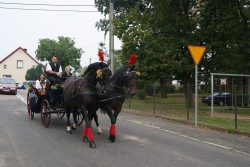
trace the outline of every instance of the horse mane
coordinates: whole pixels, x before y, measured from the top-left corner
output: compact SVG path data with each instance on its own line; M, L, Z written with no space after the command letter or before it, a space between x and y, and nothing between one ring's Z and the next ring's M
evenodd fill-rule
M111 80L112 80L118 76L119 74L120 76L120 73L126 70L126 71L131 67L127 66L125 66L123 67L118 70L111 76Z
M99 68L103 68L108 66L104 63L102 62L96 62L91 64L90 64L83 74L82 77L86 75L88 73L94 69L94 70L98 70Z

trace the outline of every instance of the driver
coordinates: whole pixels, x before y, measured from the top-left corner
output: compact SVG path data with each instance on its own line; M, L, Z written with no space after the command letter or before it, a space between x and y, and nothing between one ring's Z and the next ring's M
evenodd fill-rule
M59 84L61 84L62 83L60 78L61 72L62 74L62 69L61 65L57 63L57 56L53 55L51 59L51 61L48 65L47 63L46 69L48 76L47 74L47 78L51 83L52 85Z

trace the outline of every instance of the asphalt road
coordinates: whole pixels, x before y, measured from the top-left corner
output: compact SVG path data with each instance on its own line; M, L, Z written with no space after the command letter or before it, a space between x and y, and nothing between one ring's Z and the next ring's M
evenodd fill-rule
M18 96L10 95L0 95L0 167L100 167L166 167L170 166L183 167L213 167L220 166L224 167L235 166L250 167L250 139L246 137L234 135L203 129L196 128L171 122L157 118L147 117L124 113L120 114L117 124L117 139L116 143L110 143L108 137L110 123L108 117L99 113L100 122L104 132L104 136L98 136L94 125L94 135L97 146L95 149L91 149L88 144L81 141L82 137L82 127L80 127L71 134L66 134L66 119L58 120L56 115L52 116L51 124L49 128L44 128L40 121L40 115L35 115L35 120L29 120L27 114L25 101L26 95L26 90L18 90Z

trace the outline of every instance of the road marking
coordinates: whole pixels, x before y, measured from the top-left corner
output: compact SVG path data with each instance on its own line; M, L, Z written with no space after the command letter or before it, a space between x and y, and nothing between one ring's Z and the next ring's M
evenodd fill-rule
M143 143L147 142L146 141L146 139L142 139L137 137L133 135L124 135L122 138L122 139L131 140Z
M151 128L158 129L162 131L166 131L165 132L180 136L188 139L196 141L201 142L218 147L229 150L245 155L250 156L250 154L244 152L228 147L218 144L195 138L185 135L179 133L174 131L168 130L163 128L148 124L135 120L132 120L124 119L128 122L134 123L140 125L146 126ZM17 93L17 95L16 95L20 100L26 104L27 104L27 102L21 95Z
M0 167L5 167L6 165L6 156L2 153L0 153ZM7 154L7 153L6 152L6 154Z
M159 127L147 124L139 121L133 120L124 119L128 122L134 123L140 125L147 126L145 127L150 127L156 129L158 129L165 132L170 133L174 135L181 136L181 137L196 141L204 143L215 146L216 147L217 147L235 152L245 155L250 156L250 154L249 154L245 152L240 151L226 146L214 143L208 141L202 140L195 138L185 135L182 134L174 131L169 130Z
M26 104L27 104L27 100L22 97L18 92L16 96L16 97L20 99L20 100Z

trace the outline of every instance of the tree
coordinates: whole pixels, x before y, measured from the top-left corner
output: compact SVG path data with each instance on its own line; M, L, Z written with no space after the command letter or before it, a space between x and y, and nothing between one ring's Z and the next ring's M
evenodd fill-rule
M32 69L28 69L26 73L25 78L27 80L37 80L38 79L38 75L39 75L37 72L36 68L30 68Z
M33 67L27 70L25 77L26 80L37 80L39 75L43 73L44 75L44 72L42 68L42 65L40 64L35 67Z
M115 0L115 18L114 22L115 26L115 35L124 42L120 52L122 63L126 61L128 56L133 52L137 54L138 65L142 72L142 79L152 81L159 79L163 89L165 84L170 80L175 79L184 85L186 95L192 95L191 87L194 82L194 64L191 57L188 52L187 45L191 44L196 45L204 45L208 48L199 66L199 70L204 76L208 75L212 72L250 73L250 57L249 59L250 45L250 24L249 20L250 16L250 5L249 0L234 0L226 2L223 0L178 0L135 0L131 1ZM100 30L107 32L109 22L107 18L109 11L109 0L96 0L97 9L106 17L96 24ZM210 80L205 77L199 77L207 82ZM186 99L192 99L191 97Z
M38 60L45 61L50 61L52 55L56 55L58 57L58 61L61 63L62 67L64 67L68 65L70 65L77 69L80 68L80 59L83 52L84 51L80 48L76 48L75 45L75 41L72 39L68 37L59 36L58 39L58 41L51 39L41 39L40 38L38 47L36 51L36 57Z
M42 68L42 65L40 64L36 66L35 69L38 75L45 72L43 70Z

